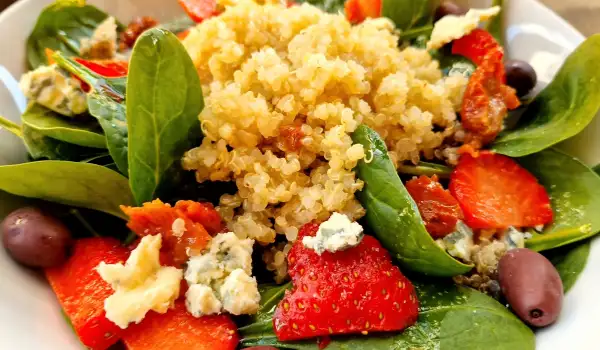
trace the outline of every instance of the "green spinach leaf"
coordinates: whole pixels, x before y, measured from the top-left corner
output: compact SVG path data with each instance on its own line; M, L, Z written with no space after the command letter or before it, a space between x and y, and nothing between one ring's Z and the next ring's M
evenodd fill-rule
M382 0L382 16L391 19L399 30L405 32L415 28L426 26L432 28L431 24L433 17L434 5L435 1L429 0ZM418 34L413 37L419 36Z
M502 133L492 146L493 151L513 157L520 157L532 154L550 147L581 132L593 119L600 108L600 71L597 67L597 58L600 54L600 33L589 38L576 49L567 59L554 79L532 102L524 113L516 129Z
M472 289L437 281L433 283L414 283L420 304L418 322L401 333L334 338L327 348L336 350L399 349L478 350L482 349L499 350L519 349L520 350L535 349L535 338L532 331L505 307L493 299ZM242 337L241 343L243 346L268 345L292 349L317 349L316 341L291 343L278 342L272 330L250 333L240 330Z
M44 135L71 144L87 147L104 149L107 147L105 136L97 131L97 123L81 122L74 120L68 120L57 113L36 103L31 103L21 117L22 123L30 128L35 130Z
M593 169L593 171L600 175L600 165L596 165Z
M69 56L78 56L80 53L80 40L83 38L91 37L94 31L108 16L106 13L91 5L85 5L83 1L73 1L59 0L45 8L39 16L36 24L27 41L27 59L29 66L33 69L48 63L45 51L46 48L56 51L60 51Z
M452 168L443 165L432 163L425 162L421 162L417 165L400 165L398 168L398 172L401 174L419 176L423 175L430 176L436 175L441 178L449 178L452 171Z
M78 162L94 157L107 155L106 151L101 149L85 147L71 144L48 137L31 128L26 125L23 125L23 140L30 155L33 160L61 160Z
M591 241L590 240L570 246L571 245L548 251L544 254L552 263L556 268L560 275L565 293L571 289L575 283L585 267L590 253L591 245Z
M547 149L541 152L519 159L520 164L532 173L546 189L551 199L551 203L554 213L554 222L540 234L536 234L526 241L526 247L536 251L543 251L559 247L589 238L600 232L600 176L580 161L555 149Z
M306 2L319 8L326 12L333 13L344 13L344 6L346 0L301 0L296 2L302 3Z
M126 84L126 78L106 78L101 76L90 70L86 67L71 59L66 57L60 53L56 53L54 57L58 65L84 81L92 88L87 97L88 108L91 115L96 118L104 131L109 152L120 172L126 175L128 174L128 132L126 116L125 96Z
M238 331L242 333L253 334L264 332L272 331L272 319L275 309L287 290L292 288L292 283L288 282L287 284L279 285L269 284L263 285L259 285L259 290L261 297L260 306L257 314L253 315L247 325L239 328Z
M141 35L133 50L127 84L127 117L129 129L128 154L130 186L138 204L154 199L157 189L170 181L169 176L164 176L172 169L180 166L180 160L184 152L193 146L192 138L197 138L201 133L198 117L204 106L201 87L198 75L191 59L178 38L170 32L159 28L154 28Z
M363 190L356 195L367 211L366 221L379 240L390 253L398 259L402 267L418 272L435 276L453 276L463 274L471 270L472 266L463 264L452 257L439 246L435 242L426 230L422 219L415 203L408 193L397 173L390 159L384 142L376 132L364 125L360 125L352 136L354 143L362 144L365 149L370 162L364 160L360 161L356 169L357 175L365 184Z
M28 163L0 166L0 190L16 195L24 197L41 199L70 206L81 207L101 211L128 220L127 216L120 210L119 205L135 205L129 188L127 179L118 173L99 165L86 163L63 161L39 161Z

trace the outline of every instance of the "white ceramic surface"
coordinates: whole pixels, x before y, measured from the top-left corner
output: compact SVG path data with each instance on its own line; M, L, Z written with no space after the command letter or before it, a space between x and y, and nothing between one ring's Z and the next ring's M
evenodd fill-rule
M18 266L7 257L4 250L0 249L0 349L37 350L82 350L81 345L63 318L58 304L51 290L40 276ZM542 84L549 82L566 56L584 39L575 29L555 14L534 0L507 0L508 12L505 17L507 28L508 49L511 57L529 61L536 68ZM588 264L583 274L566 298L563 312L557 324L539 332L537 336L537 349L546 350L600 350L600 331L596 330L600 322L600 304L596 295L600 289L600 240L594 243ZM26 38L42 8L53 0L21 0L0 15L0 82L0 114L15 121L19 119L19 106L24 103L17 90L12 95L5 86L14 87L14 81L10 76L19 77L25 69L24 45ZM92 0L88 2L96 5L126 22L135 15L151 15L165 20L181 13L174 0ZM600 117L596 119L586 131L577 137L564 143L563 148L590 164L600 163ZM25 151L19 139L0 128L0 164L9 164L24 161ZM21 204L22 200L0 193L0 217ZM489 1L468 1L464 2L481 6Z

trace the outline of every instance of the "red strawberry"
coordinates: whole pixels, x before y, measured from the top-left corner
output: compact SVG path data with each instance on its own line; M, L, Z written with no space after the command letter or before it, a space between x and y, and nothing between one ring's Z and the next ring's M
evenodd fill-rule
M411 180L406 183L406 189L414 200L425 223L427 230L433 238L442 238L454 231L457 221L463 218L462 212L458 203L454 197L446 190L442 186L438 181L437 176L432 177L422 176Z
M314 236L318 229L319 224L307 224L301 230L298 239L288 255L289 272L295 288L287 293L276 309L273 320L273 325L278 339L282 341L295 340L334 334L343 334L401 330L415 323L418 316L418 303L414 288L410 282L391 261L389 254L376 239L366 235L358 246L334 253L325 252L320 257L314 251L303 246L302 237L306 235Z
M463 211L466 224L472 228L479 229L503 229L510 226L519 227L531 227L549 223L554 219L549 197L544 187L540 185L535 177L509 157L487 151L483 151L476 157L466 153L462 155L457 166L452 174L449 188L452 194L458 201Z

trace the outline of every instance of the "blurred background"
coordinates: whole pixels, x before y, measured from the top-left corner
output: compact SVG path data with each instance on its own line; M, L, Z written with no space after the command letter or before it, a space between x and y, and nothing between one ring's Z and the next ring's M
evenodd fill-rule
M600 16L600 0L540 0L570 22L580 31L587 36L600 32L600 21L597 20ZM13 0L0 0L0 11L3 10L15 1Z

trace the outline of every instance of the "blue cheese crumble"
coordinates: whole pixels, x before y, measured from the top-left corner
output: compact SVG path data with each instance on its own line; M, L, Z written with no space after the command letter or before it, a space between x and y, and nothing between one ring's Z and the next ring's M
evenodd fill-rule
M321 224L315 236L311 237L308 236L303 238L302 243L304 246L315 251L319 256L326 251L333 253L353 247L357 246L361 241L364 235L362 226L355 222L351 222L347 216L339 213L333 213L329 219Z
M114 17L108 17L96 28L91 38L83 38L80 42L80 55L88 59L94 59L99 60L108 59L114 59L117 54L117 41L118 37L116 21Z
M140 323L149 310L165 314L174 304L175 300L179 297L180 285L183 275L183 271L174 267L161 266L159 260L159 254L162 243L162 235L149 235L144 237L125 263L112 264L100 263L96 269L103 280L110 284L115 293L106 299L104 303L107 318L121 328L125 330L131 322Z
M24 94L30 101L35 102L64 116L72 117L79 114L84 113L87 109L87 98L86 94L81 88L81 83L76 79L64 72L55 65L42 66L34 70L23 75L20 81L19 85Z
M190 258L185 274L185 278L189 286L186 296L186 308L193 316L198 317L224 312L228 312L235 315L253 314L258 311L260 296L256 279L251 277L252 267L252 253L254 240L248 239L239 239L233 232L219 234L212 239L203 254Z

